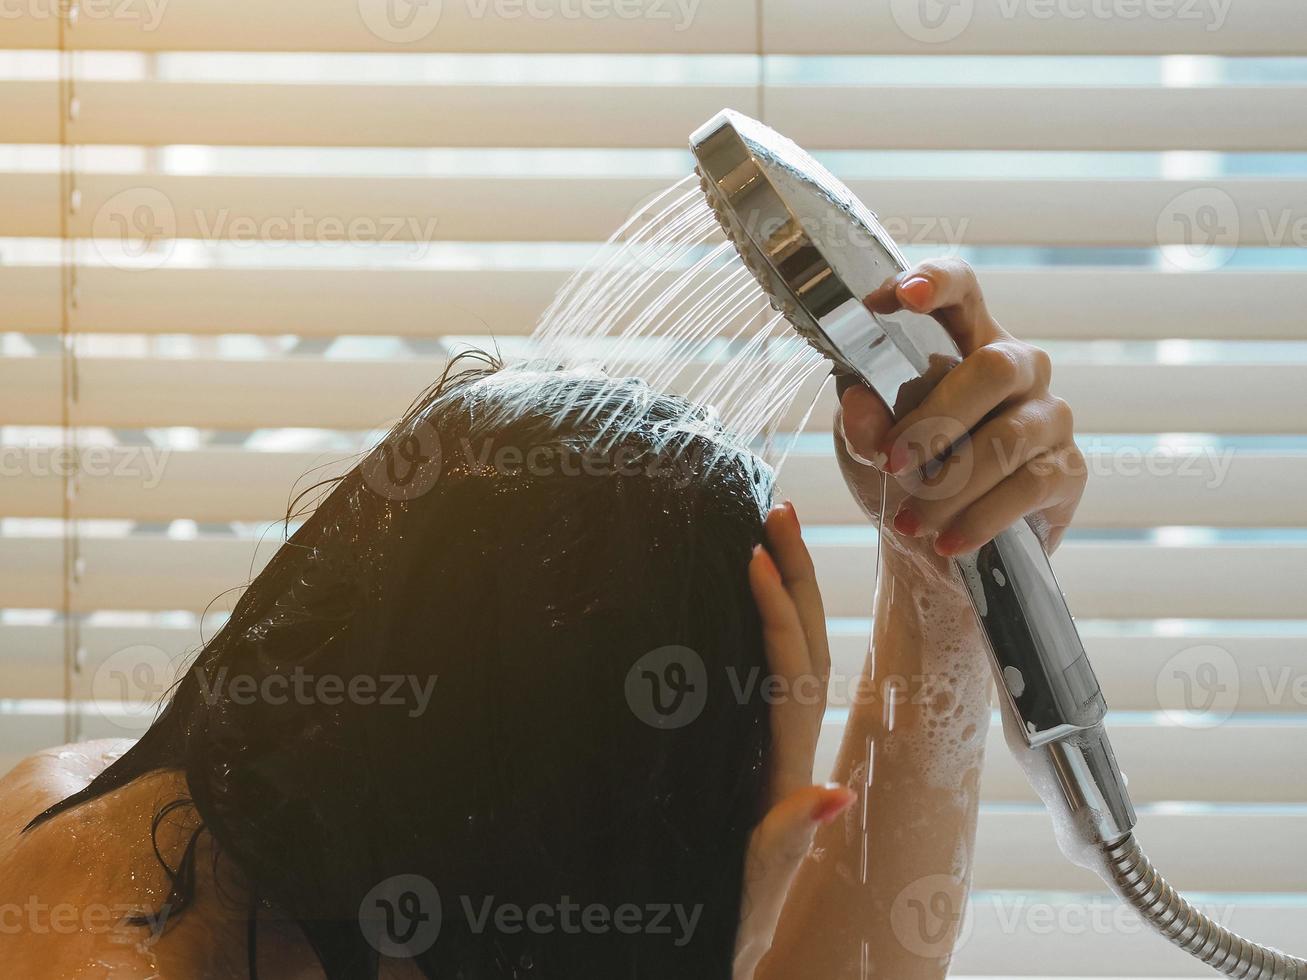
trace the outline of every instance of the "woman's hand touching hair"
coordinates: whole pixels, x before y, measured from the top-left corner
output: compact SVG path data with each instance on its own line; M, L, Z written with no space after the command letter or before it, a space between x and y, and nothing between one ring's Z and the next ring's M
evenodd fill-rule
M793 505L788 502L772 510L765 521L765 544L756 548L749 569L750 584L761 616L769 677L771 738L768 811L753 832L746 860L744 888L734 970L734 980L749 980L770 946L789 887L820 826L831 822L852 804L857 796L844 786L812 784L815 755L825 709L830 660L825 615L814 569Z
M1050 553L1058 546L1083 494L1087 478L1085 462L1073 439L1073 418L1068 403L1050 393L1051 363L1046 352L1011 336L990 315L973 269L961 259L942 259L923 263L888 281L863 301L875 312L889 313L904 309L933 316L951 335L963 356L920 404L895 422L881 399L860 383L845 383L836 423L838 453L851 489L873 516L881 511L901 537L914 538L935 534L934 551L943 557L973 551L1021 518L1029 517ZM881 472L892 474L889 500L880 501Z

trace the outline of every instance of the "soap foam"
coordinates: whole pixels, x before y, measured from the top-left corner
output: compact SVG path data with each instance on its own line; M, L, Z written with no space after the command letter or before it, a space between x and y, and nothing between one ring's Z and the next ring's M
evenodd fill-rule
M896 750L906 752L927 785L952 791L963 806L980 778L989 712L989 673L983 640L968 601L955 582L942 590L914 575L911 587L899 593L912 603L912 613L920 634L919 676L913 679L911 697L918 725L896 734ZM937 567L931 570L933 578L942 574Z
M1020 722L1006 698L999 698L1005 738L1010 751L1050 815L1058 848L1067 860L1094 873L1110 886L1112 881L1103 851L1092 828L1096 815L1088 809L1074 814L1069 807L1054 768L1050 751L1046 748L1030 748L1020 729Z

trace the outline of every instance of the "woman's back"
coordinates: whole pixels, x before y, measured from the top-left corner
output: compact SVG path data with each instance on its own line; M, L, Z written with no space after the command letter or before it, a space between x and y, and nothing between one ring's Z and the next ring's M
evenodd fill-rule
M186 795L185 780L173 770L153 773L46 821L25 834L22 830L33 816L79 789L131 747L131 740L102 740L50 749L27 758L0 780L0 960L7 976L26 977L130 980L177 977L219 980L247 976L246 916L240 890L224 878L222 891L212 888L212 854L202 842L195 867L202 884L186 914L169 923L166 903L171 885L155 854L151 831L155 815L166 803ZM295 929L261 918L259 942L260 966L268 976L317 979L323 975L311 951ZM177 811L158 826L157 842L161 855L174 867L190 834L192 815ZM129 921L140 914L148 918L143 925Z

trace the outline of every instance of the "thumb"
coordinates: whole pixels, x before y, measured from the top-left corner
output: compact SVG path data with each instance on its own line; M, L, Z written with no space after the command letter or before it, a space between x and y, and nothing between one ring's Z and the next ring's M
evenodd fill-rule
M891 429L892 419L876 395L859 383L846 388L836 409L833 424L833 438L836 460L847 487L862 511L873 522L879 522L886 507L885 494L887 487L883 466L888 462L878 448ZM891 482L888 489L895 490L898 485Z
M894 425L894 421L888 409L877 395L860 382L847 386L841 393L836 415L837 450L844 450L852 460L864 466L874 466L883 471L886 461L879 448Z
M820 827L831 823L856 800L856 793L838 784L823 786L807 786L795 791L774 805L753 831L746 859L740 929L737 939L734 980L748 980L769 948L790 886Z

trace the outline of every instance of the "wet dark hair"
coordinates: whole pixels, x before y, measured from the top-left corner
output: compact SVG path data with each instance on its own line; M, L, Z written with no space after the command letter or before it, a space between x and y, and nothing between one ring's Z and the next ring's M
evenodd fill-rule
M193 807L200 826L171 875L170 922L194 899L197 836L207 832L253 896L250 924L252 974L258 907L297 922L330 978L376 978L379 967L373 921L359 912L366 899L414 874L432 884L443 900L439 936L427 949L407 948L424 976L447 978L729 978L747 841L764 805L768 708L745 678L764 667L759 621L746 576L752 547L760 541L771 473L748 452L725 451L705 415L634 380L505 370L487 355L461 355L386 438L341 479L320 487L321 501L249 586L139 742L83 789L40 814L29 827L159 769L184 772L191 797L161 808L154 828L176 808ZM235 677L285 679L298 670L315 677L374 678L379 692L397 675L436 684L425 710L357 698L236 697ZM492 896L492 908L566 905L607 909L608 924L509 928L471 920ZM639 700L672 695L651 714ZM687 939L674 910L696 921Z

